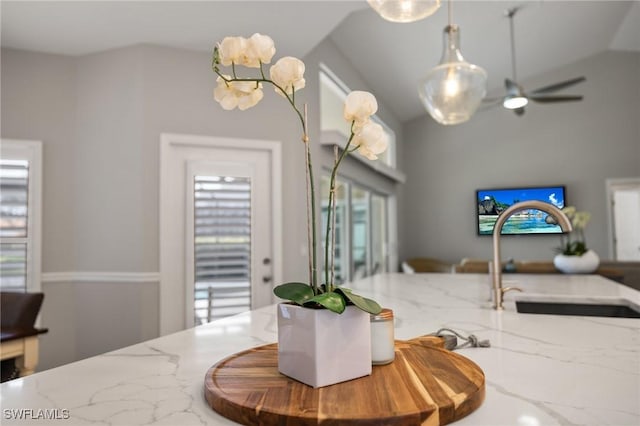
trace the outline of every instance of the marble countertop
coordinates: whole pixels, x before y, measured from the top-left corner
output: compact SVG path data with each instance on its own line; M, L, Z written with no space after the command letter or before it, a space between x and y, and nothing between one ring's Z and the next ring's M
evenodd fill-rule
M596 301L625 299L640 307L640 293L599 276L534 275L518 274L504 276L505 285L519 285L525 292L505 294L505 311L491 310L489 276L479 274L385 274L358 281L349 286L394 310L396 321L396 339L406 339L434 332L444 327L491 341L491 348L466 348L457 351L479 365L486 375L486 400L479 409L454 424L459 425L640 425L640 320L634 319L520 314L515 311L515 298L540 296ZM251 347L276 341L275 304L263 308L2 384L0 388L3 424L52 424L45 416L61 419L54 424L75 425L228 425L235 424L211 410L202 396L206 370L222 358Z

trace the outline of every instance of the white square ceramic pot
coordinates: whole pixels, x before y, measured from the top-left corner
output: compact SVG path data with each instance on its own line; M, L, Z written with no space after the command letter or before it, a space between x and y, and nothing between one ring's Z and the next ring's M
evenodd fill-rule
M315 388L329 385L369 375L372 371L371 356L371 338L370 315L354 306L348 306L342 314L337 314L326 309L311 309L288 303L280 303L278 307L278 369L283 374Z

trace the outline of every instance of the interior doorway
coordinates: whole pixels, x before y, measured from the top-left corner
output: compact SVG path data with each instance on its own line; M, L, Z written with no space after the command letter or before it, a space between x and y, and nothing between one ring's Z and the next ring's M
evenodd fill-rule
M160 173L160 331L162 335L226 316L273 303L273 284L281 281L281 151L279 142L164 134L161 136Z
M640 261L640 178L631 178L627 179L611 179L607 180L607 192L608 200L610 253L613 260L622 261Z

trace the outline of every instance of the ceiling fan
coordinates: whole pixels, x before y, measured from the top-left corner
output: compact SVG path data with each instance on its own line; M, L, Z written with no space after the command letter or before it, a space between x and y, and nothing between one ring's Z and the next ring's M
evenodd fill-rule
M510 23L512 78L505 79L506 94L504 97L496 99L485 99L484 103L496 103L502 100L502 105L506 108L512 110L519 116L523 115L525 111L524 107L531 101L539 103L549 103L579 101L584 97L580 95L549 95L552 93L587 80L584 76L578 77L535 89L531 91L525 92L522 86L517 83L516 72L514 30L514 15L523 6L511 8L505 11L505 15L509 17Z

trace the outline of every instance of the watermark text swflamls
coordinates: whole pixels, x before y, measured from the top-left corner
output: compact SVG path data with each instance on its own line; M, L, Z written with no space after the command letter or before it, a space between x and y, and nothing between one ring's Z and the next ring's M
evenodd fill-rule
M67 409L50 408L40 409L18 408L20 409L3 409L3 418L6 420L65 420L70 418L70 411Z

